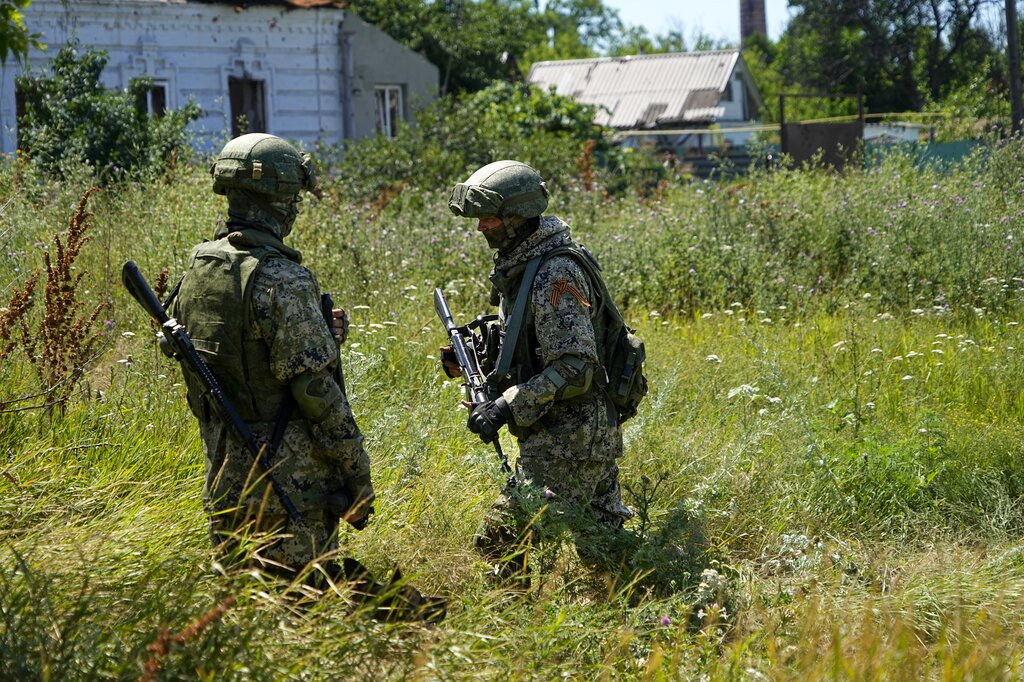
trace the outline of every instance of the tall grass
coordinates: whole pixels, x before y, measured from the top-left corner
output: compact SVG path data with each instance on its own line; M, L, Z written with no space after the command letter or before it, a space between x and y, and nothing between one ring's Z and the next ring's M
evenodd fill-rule
M310 606L293 590L217 565L208 548L201 505L201 453L177 368L157 352L150 323L118 286L119 263L133 257L152 280L164 266L178 276L192 244L210 235L222 209L201 169L181 168L169 182L102 190L91 197L92 239L79 256L84 304L112 303L102 314L102 351L63 417L0 409L0 675L14 679L267 679L432 678L732 679L1013 678L1020 675L1024 562L1021 557L1024 409L1020 290L1022 280L1019 143L993 149L945 175L894 158L878 169L841 176L812 170L756 174L741 183L663 187L655 197L608 199L596 192L561 193L552 205L600 260L649 349L653 392L627 430L622 476L653 535L672 530L681 545L706 548L670 589L646 595L642 584L608 583L582 569L569 544L548 547L536 587L518 599L493 587L469 540L502 480L494 454L465 430L458 386L440 376L435 355L443 337L428 294L443 286L459 319L484 310L489 253L471 225L446 213L444 192L407 190L384 206L350 204L329 185L325 201L305 204L293 240L324 286L352 313L354 328L343 358L354 409L367 437L380 504L368 531L342 530L342 546L382 575L397 563L421 588L451 597L450 618L437 628L377 623L339 595ZM47 186L30 182L10 166L1 169L0 300L6 300L66 226L88 179ZM20 357L0 367L0 403L39 390L29 362Z

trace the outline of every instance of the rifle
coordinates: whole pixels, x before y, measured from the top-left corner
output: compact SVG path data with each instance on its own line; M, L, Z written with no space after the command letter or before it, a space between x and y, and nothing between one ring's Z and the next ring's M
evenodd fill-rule
M272 468L266 446L259 443L255 435L231 403L213 372L196 350L183 325L175 319L168 316L163 306L134 261L128 260L122 267L122 282L130 294L161 327L162 332L174 354L197 376L212 399L212 404L221 420L228 424L254 457L292 520L298 524L303 524L302 517L285 491L272 475Z
M475 349L471 349L463 336L471 334L468 328L459 326L455 323L449 306L441 288L436 288L434 294L434 301L435 309L448 335L457 361L461 369L465 384L469 389L473 403L487 402L490 398L487 391L483 375L480 369ZM511 474L511 470L507 458L500 445L497 437L492 442L496 452L500 459L503 472Z

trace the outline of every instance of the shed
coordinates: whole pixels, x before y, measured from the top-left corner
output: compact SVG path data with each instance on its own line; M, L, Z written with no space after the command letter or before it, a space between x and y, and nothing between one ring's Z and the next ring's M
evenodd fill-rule
M545 89L553 88L558 93L598 107L595 123L617 129L626 133L640 131L645 133L664 130L669 137L673 130L702 131L713 125L734 144L744 144L750 132L729 134L729 128L748 127L756 123L757 113L764 104L738 49L709 51L626 56L537 62L533 65L528 76L529 82Z
M267 132L300 142L335 144L376 134L393 134L400 119L412 123L414 107L436 97L439 70L423 56L410 50L332 0L284 0L245 3L177 0L34 0L24 11L26 26L51 48L46 52L31 50L28 62L30 69L45 69L52 51L74 39L84 47L105 50L110 58L101 78L107 87L126 88L132 79L148 75L154 83L147 104L154 115L182 106L192 97L204 113L191 127L199 149L214 149L239 132ZM17 142L16 121L19 101L14 78L24 69L10 61L0 68L0 152L13 153Z

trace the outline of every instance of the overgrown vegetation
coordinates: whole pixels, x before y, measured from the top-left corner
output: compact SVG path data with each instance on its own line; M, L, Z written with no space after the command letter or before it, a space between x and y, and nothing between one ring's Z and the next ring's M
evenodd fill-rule
M90 49L80 53L79 45L72 43L62 48L53 60L50 74L29 72L16 77L17 86L24 97L25 113L18 120L20 151L34 165L53 177L65 177L81 164L86 164L101 181L116 180L155 170L162 173L177 160L179 150L186 149L186 125L200 116L198 107L191 101L180 109L156 112L151 116L146 102L152 82L146 78L133 80L126 92L104 88L99 78L107 63L107 53Z
M607 155L611 148L608 131L593 124L594 108L532 86L496 82L479 92L436 101L418 112L415 128L403 125L394 139L378 136L356 142L346 150L339 173L344 191L355 198L379 198L384 203L404 188L431 190L445 186L447 179L464 176L491 161L513 158L532 164L555 186L566 187L578 173L578 165L596 154ZM590 163L597 165L598 159L592 157Z
M118 263L133 257L152 280L164 266L176 277L192 244L210 235L222 209L202 168L181 167L170 179L90 195L91 240L77 252L75 299L85 312L110 300L99 353L82 378L92 390L72 397L63 416L10 408L12 399L38 390L31 358L15 351L0 369L0 556L0 676L14 679L201 678L539 678L872 679L886 677L1017 678L1024 653L1022 530L1024 402L1020 289L1023 283L1020 140L985 150L954 170L920 169L899 156L844 176L817 170L760 171L736 184L662 184L652 196L609 196L566 170L553 194L552 212L565 217L599 260L648 346L652 394L628 426L621 477L638 515L630 527L658 543L681 544L692 564L663 570L670 589L647 595L642 584L608 583L581 570L570 544L547 547L541 577L526 595L515 598L491 586L469 538L503 479L492 451L465 430L458 385L442 380L436 350L442 340L428 292L441 285L460 319L486 309L489 253L470 222L449 215L443 183L410 182L386 201L351 202L343 180L327 186L324 200L305 204L293 237L323 284L354 316L343 360L352 398L375 468L379 512L366 532L343 532L345 550L382 573L397 562L426 590L451 596L450 618L437 628L375 623L339 596L303 609L260 576L232 574L211 561L200 500L202 459L177 368L157 351L148 320L118 284ZM87 190L83 179L28 192L13 166L0 167L0 195L10 199L0 217L0 301L22 290ZM24 318L38 322L44 311L36 304Z

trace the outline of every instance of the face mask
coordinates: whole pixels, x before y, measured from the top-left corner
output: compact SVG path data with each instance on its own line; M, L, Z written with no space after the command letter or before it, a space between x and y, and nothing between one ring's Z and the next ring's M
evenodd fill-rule
M299 212L299 205L301 201L301 196L297 195L291 202L273 202L269 205L281 216L280 224L281 234L282 238L289 235Z
M508 226L502 225L501 227L495 228L482 233L491 249L501 250L502 248L507 246L510 241Z

